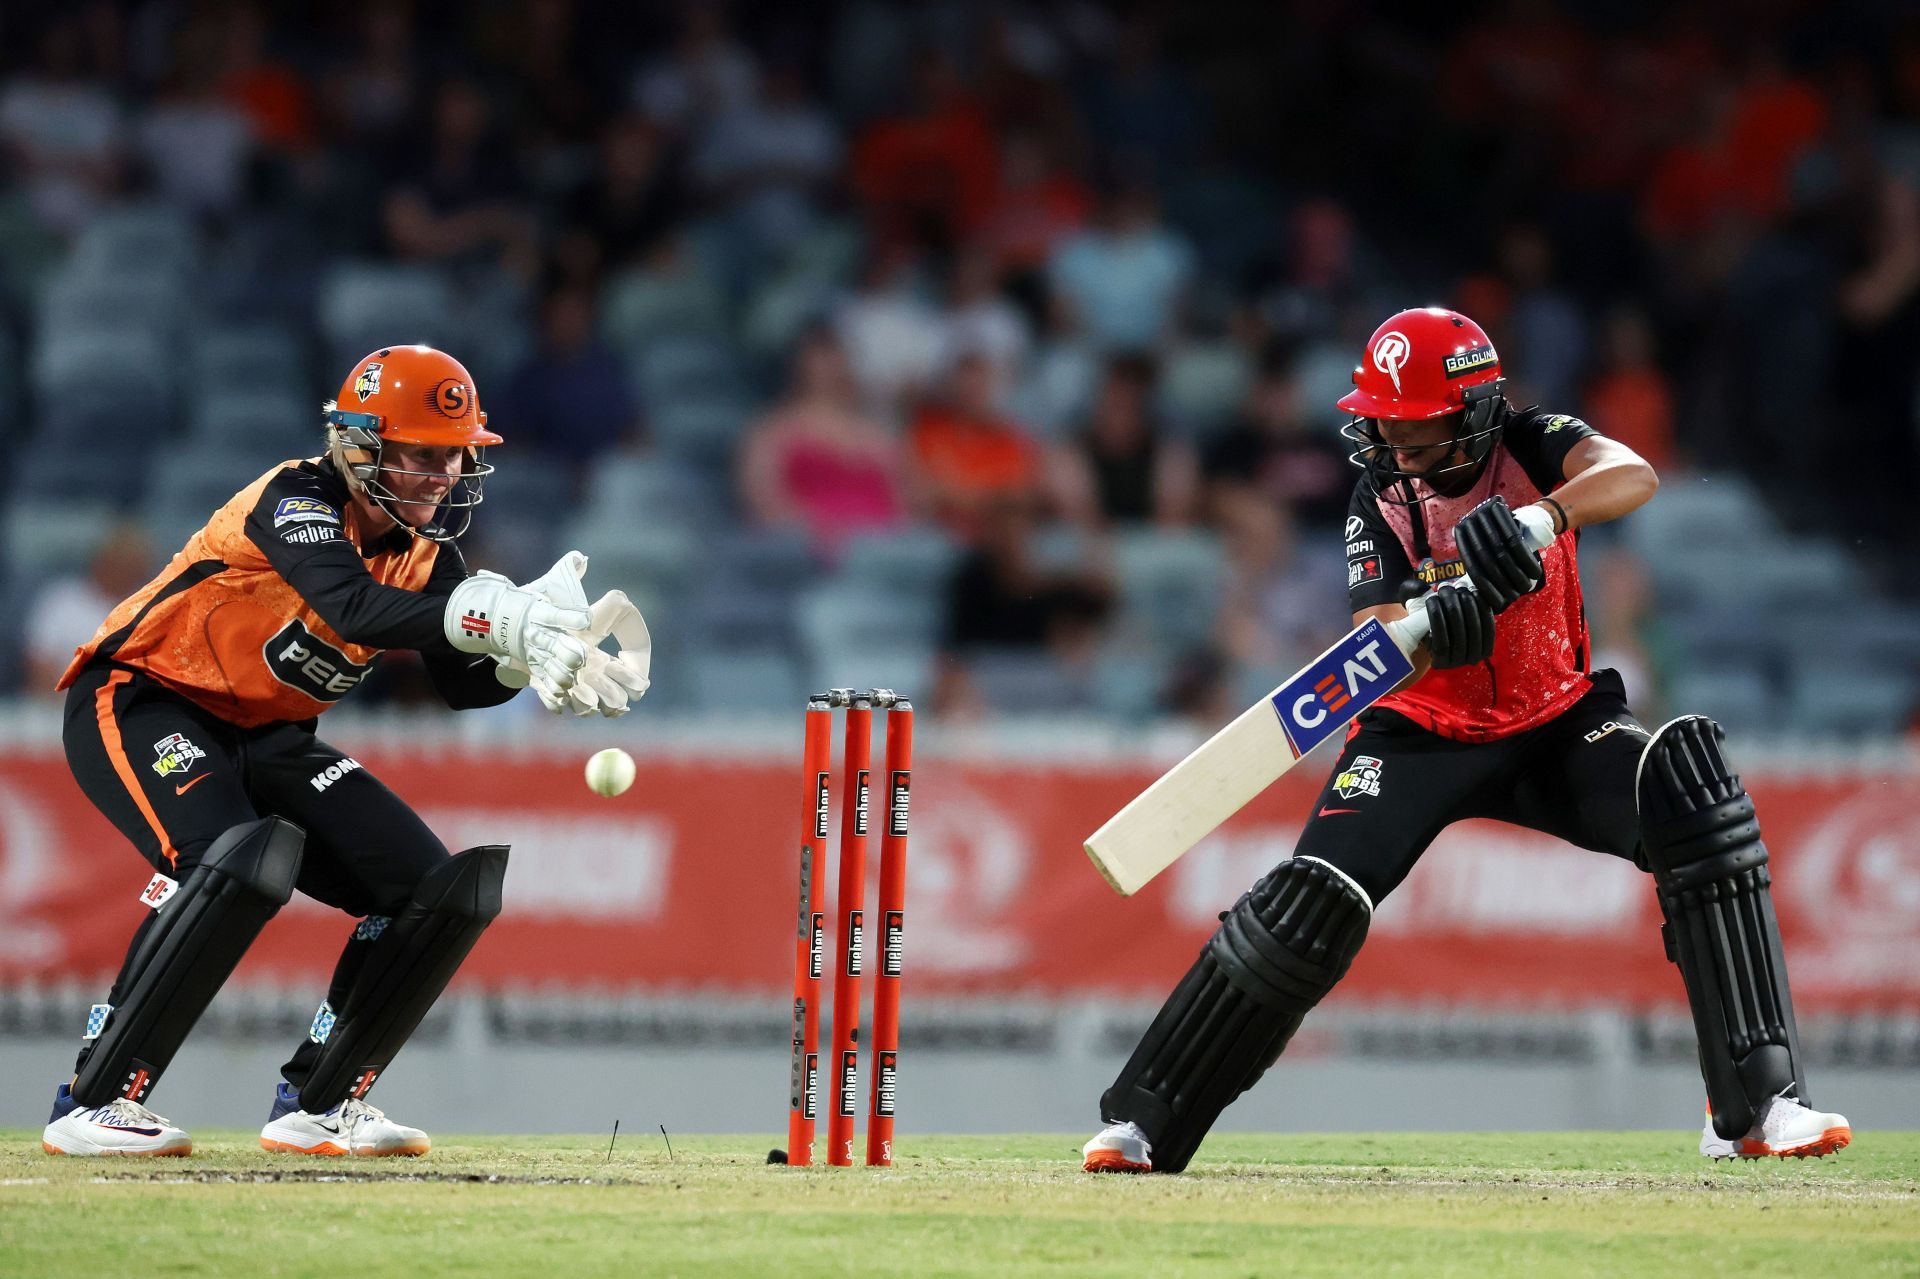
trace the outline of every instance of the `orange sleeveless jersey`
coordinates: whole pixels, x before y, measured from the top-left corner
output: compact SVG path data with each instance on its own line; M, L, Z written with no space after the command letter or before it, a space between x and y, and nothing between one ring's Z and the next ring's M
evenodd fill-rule
M223 719L242 727L314 718L364 679L381 650L343 641L284 579L247 535L245 523L269 484L298 461L288 461L261 476L218 509L151 582L117 606L61 676L58 687L64 690L97 654L138 671ZM412 538L404 551L383 551L365 561L368 571L380 584L419 592L431 576L439 546L423 538ZM350 501L342 512L357 541L361 515Z

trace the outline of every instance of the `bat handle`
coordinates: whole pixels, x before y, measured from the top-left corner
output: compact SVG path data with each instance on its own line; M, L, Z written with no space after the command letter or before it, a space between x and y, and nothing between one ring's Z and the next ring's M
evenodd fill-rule
M1410 659L1431 634L1431 623L1426 613L1428 595L1422 595L1406 602L1407 616L1384 623L1384 628L1399 650Z
M1431 632L1431 623L1426 614L1427 602L1434 592L1430 591L1407 602L1408 616L1384 624L1386 631L1403 653L1411 658L1418 647L1426 641ZM1516 514L1526 532L1529 545L1538 550L1544 550L1556 540L1551 518L1536 507L1526 507ZM1471 582L1463 579L1463 585L1444 589L1472 589Z

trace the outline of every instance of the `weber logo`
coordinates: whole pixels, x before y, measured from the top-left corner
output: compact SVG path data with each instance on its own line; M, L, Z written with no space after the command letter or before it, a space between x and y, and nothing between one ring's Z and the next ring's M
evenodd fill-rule
M811 917L809 948L809 977L814 980L820 979L823 974L824 932L824 913L815 911Z
M849 911L847 923L847 934L848 938L846 972L848 976L857 977L862 976L862 954L864 945L863 926L863 912L859 910Z
M808 1053L805 1057L805 1075L802 1108L803 1117L810 1122L817 1118L818 1066L818 1053Z
M841 1053L837 1098L838 1114L850 1118L856 1115L857 1071L858 1049L848 1049Z
M803 843L801 853L796 937L805 937L808 933L814 871L814 849L812 843Z
M354 662L331 645L314 636L298 618L290 621L263 646L262 655L271 673L280 682L315 700L329 703L337 701L361 682L371 670L371 664L364 665Z
M910 771L898 770L891 775L887 835L904 839L908 833L910 797Z
M1349 560L1347 585L1350 590L1366 582L1383 580L1383 571L1379 556L1368 556L1361 559Z
M340 761L319 772L310 779L310 783L317 792L323 792L335 782L347 774L361 769L363 765L350 757L343 757Z
M903 971L903 911L890 910L885 913L883 928L882 959L881 976L899 978Z
M890 1051L882 1051L878 1055L875 1085L874 1117L893 1118L896 1112L897 1066L897 1053Z
M816 773L814 812L814 834L816 839L825 839L829 832L830 775L826 772Z
M863 838L869 834L869 812L870 772L864 769L858 771L856 775L854 822L854 834Z
M1465 375L1497 363L1498 358L1492 346L1482 346L1445 357L1443 361L1445 376L1449 379Z

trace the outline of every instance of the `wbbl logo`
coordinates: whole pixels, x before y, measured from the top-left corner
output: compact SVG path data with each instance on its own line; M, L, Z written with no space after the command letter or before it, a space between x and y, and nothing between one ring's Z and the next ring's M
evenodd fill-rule
M888 814L888 836L904 838L908 833L910 797L910 772L902 769L891 774Z
M864 945L863 924L863 910L855 909L848 912L847 932L848 942L846 970L847 976L856 977L862 976L862 962L861 958Z
M840 1067L837 1091L839 1115L850 1118L856 1116L857 1071L858 1049L847 1049L840 1054Z
M903 911L890 910L885 913L883 928L882 961L881 976L899 978L903 971Z
M1377 620L1370 620L1289 680L1270 699L1296 757L1306 754L1412 672L1412 666Z
M878 1064L875 1085L875 1116L885 1118L895 1117L897 1082L897 1053L890 1051L881 1051L878 1055Z

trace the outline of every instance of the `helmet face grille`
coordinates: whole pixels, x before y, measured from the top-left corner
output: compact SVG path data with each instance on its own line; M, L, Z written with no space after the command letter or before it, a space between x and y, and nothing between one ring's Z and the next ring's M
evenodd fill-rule
M1463 408L1452 413L1449 440L1426 447L1447 449L1439 463L1422 471L1410 471L1394 465L1393 450L1380 431L1377 418L1355 416L1339 429L1342 436L1358 447L1347 456L1351 464L1362 469L1377 500L1397 505L1410 505L1423 499L1419 496L1399 497L1393 495L1394 488L1413 495L1412 481L1430 484L1433 480L1479 467L1493 450L1512 411L1504 399L1505 379L1497 379L1465 389Z
M397 507L403 500L381 476L439 476L442 472L416 471L388 464L383 457L386 442L376 426L363 425L369 415L334 412L329 413L331 444L335 461L352 486L399 526L428 541L449 542L456 540L471 528L472 510L483 501L484 479L496 469L484 461L485 446L467 446L461 470L439 508L434 521L422 526L413 526L401 517Z

